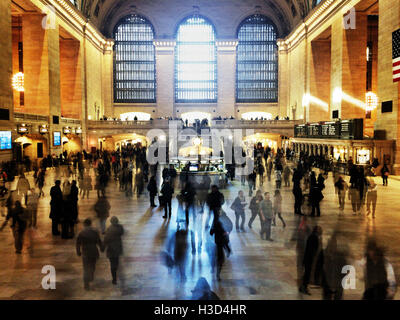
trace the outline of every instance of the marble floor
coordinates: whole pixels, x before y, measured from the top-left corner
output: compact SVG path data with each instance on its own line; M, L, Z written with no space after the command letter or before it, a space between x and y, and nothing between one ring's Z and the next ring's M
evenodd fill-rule
M7 226L0 234L0 299L189 299L198 279L205 276L213 291L222 299L321 299L321 288L311 287L312 296L304 296L297 291L296 242L291 240L297 224L293 211L293 196L289 187L282 187L283 205L283 216L288 225L284 229L279 220L272 230L273 243L259 238L260 225L258 219L253 223L253 229L246 229L246 233L239 233L233 230L230 237L233 254L226 261L221 275L222 281L218 282L211 273L210 258L206 249L213 240L204 229L204 222L200 232L196 233L197 239L203 238L202 251L193 254L188 244L186 266L186 280L182 282L176 269L170 275L160 256L160 252L167 249L170 240L176 230L177 200L173 199L173 218L168 222L162 218L163 212L149 209L148 196L128 198L118 190L117 183L112 180L107 191L111 206L111 214L119 218L126 232L123 238L124 252L121 263L118 285L112 286L108 260L103 252L97 264L95 278L91 291L84 291L82 277L82 263L75 250L75 239L65 240L51 235L51 224L49 218L49 190L54 180L55 171L49 170L46 177L45 196L39 202L38 228L27 231L22 255L15 255L11 230ZM374 220L363 215L353 216L348 199L344 212L339 212L331 176L328 177L321 206L322 214L320 218L308 218L310 225L319 224L323 229L323 243L325 247L334 230L340 230L342 239L338 242L349 247L349 264L354 264L363 257L366 237L373 234L387 250L386 256L393 265L398 282L400 273L400 181L389 178L389 186L383 187L379 177L375 178L379 184L378 191L377 216ZM88 217L93 218L95 226L99 226L93 208L97 198L96 193L92 191L89 199L79 199L79 217L81 222ZM56 270L56 290L44 290L41 285L43 275L41 271L44 265L53 265ZM227 189L223 190L226 200L223 209L233 221L235 215L229 207L241 186L239 181L234 181ZM357 267L357 288L345 290L343 299L361 299L364 287L361 270ZM262 189L269 192L275 189L274 183L266 181ZM198 224L207 217L207 211L199 218ZM32 172L27 177L33 183ZM82 223L78 223L78 231L82 229ZM243 187L247 195L247 186ZM15 188L15 182L10 186ZM2 215L0 223L4 220ZM395 298L400 298L398 293Z

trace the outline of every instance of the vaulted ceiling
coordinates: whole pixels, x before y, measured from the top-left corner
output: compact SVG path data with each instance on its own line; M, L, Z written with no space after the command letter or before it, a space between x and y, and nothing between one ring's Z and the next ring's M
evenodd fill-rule
M92 21L105 36L112 37L113 28L120 19L127 15L136 13L145 17L153 24L157 38L168 38L173 37L176 27L181 20L188 15L194 12L194 6L198 7L199 13L207 17L214 23L219 38L231 38L235 37L237 27L244 18L255 13L260 13L268 16L277 27L279 37L284 37L307 16L316 0L78 0L77 5L84 15Z

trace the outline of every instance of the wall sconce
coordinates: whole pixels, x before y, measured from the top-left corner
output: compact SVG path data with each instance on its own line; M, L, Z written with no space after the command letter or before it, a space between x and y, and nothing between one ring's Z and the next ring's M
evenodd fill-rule
M29 129L27 124L23 123L21 125L20 123L17 127L17 129L18 133L22 135L25 134L29 133Z
M77 134L81 134L82 133L82 129L83 128L79 127L75 129L75 133Z
M48 125L44 124L45 125L40 125L39 128L39 133L42 134L48 133L49 129L48 131Z
M24 92L24 73L20 72L19 72L15 74L14 74L12 78L12 85L13 89L19 92Z
M63 128L63 133L66 134L70 134L72 130L71 129L69 126Z

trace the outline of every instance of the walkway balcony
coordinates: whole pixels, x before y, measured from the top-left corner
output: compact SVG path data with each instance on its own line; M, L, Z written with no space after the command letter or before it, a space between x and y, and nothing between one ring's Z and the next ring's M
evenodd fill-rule
M88 130L100 130L105 133L109 134L123 132L143 132L144 130L157 129L168 131L171 125L176 124L177 128L179 129L183 128L183 122L180 120L155 119L147 121L140 121L102 120L88 120ZM293 136L294 126L298 124L302 124L303 120L245 120L228 119L224 120L211 120L211 129L253 129L257 132L273 133L290 136Z

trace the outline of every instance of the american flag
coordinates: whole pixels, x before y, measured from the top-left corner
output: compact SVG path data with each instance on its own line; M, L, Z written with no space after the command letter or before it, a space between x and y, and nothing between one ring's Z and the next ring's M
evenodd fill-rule
M400 28L392 33L392 49L393 69L393 82L397 82L400 81Z

